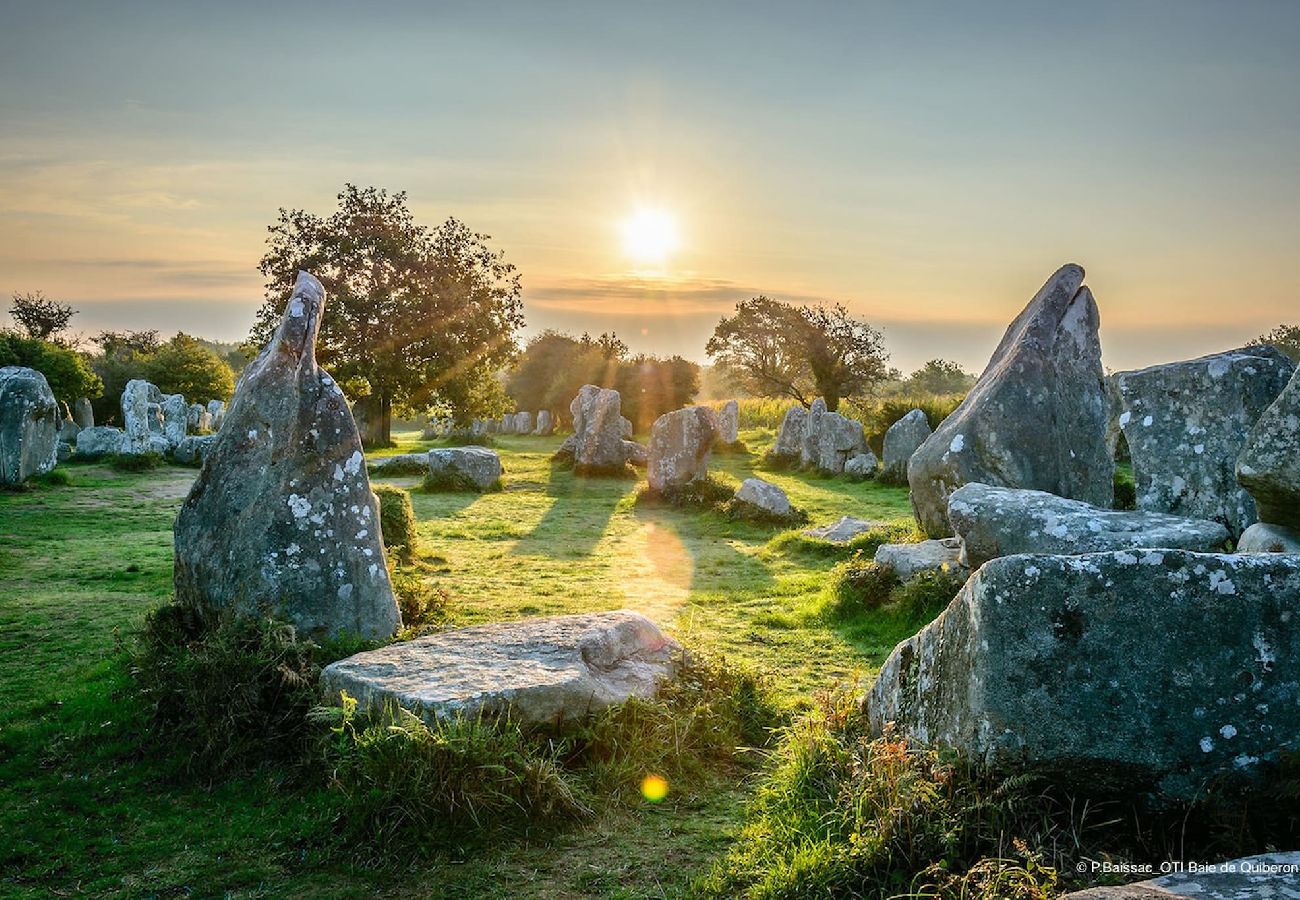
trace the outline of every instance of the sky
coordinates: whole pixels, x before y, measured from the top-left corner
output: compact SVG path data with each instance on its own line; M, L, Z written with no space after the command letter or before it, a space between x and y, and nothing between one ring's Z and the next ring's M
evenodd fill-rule
M1159 2L738 3L388 2L0 2L0 296L39 289L78 308L75 329L154 328L226 340L245 338L263 291L256 265L279 207L329 213L345 181L406 191L416 218L431 225L453 215L486 235L522 273L527 330L616 331L634 350L703 360L707 336L736 301L760 293L797 302L838 302L882 329L894 364L906 372L937 356L980 371L1006 325L1060 264L1081 263L1100 306L1105 364L1119 370L1231 348L1300 314L1296 287L1300 218L1300 2ZM647 208L672 221L678 246L653 265L625 251L625 222Z

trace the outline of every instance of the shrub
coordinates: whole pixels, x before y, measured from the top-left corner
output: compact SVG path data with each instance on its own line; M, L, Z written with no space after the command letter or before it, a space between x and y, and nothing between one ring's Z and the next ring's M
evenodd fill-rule
M837 565L831 572L831 588L833 596L833 610L838 617L847 617L866 611L879 609L890 601L891 592L897 580L892 567L878 565L858 550L850 559Z
M873 555L880 545L888 543L905 543L924 539L913 519L895 521L875 526L844 543L836 543L801 532L792 532L776 537L770 545L773 549L826 558L848 558L859 552L864 556Z
M35 477L32 480L45 486L54 487L65 487L72 485L72 478L70 473L66 469L56 468Z
M121 472L136 473L157 469L165 463L164 457L156 452L150 451L145 453L131 454L113 454L107 457L107 463L113 470Z
M711 473L681 485L669 485L660 490L655 490L646 485L639 490L636 500L637 504L662 504L682 508L713 509L721 508L733 498L736 487Z
M788 528L806 524L809 520L809 515L805 510L792 506L789 513L782 515L774 513L733 497L725 502L718 505L718 510L729 519Z
M428 472L422 484L422 491L429 493L460 493L465 492L478 493L493 492L502 490L502 482L498 479L486 487L481 487L467 475L450 467L446 467L436 472Z
M948 571L932 571L919 573L904 583L898 592L897 599L901 607L911 620L919 624L928 623L946 608L966 582L964 576Z
M428 470L428 463L422 460L404 460L386 463L381 472L375 473L381 476L399 476L424 475ZM382 460L374 460L371 465L372 470L375 463L382 462Z
M386 549L396 555L401 562L410 563L419 551L419 540L416 521L408 491L398 487L384 484L373 484L372 489L378 500L380 532Z
M800 456L793 454L779 454L770 449L762 454L757 463L757 468L775 472L792 471L798 469L800 465Z
M292 625L267 619L209 614L174 602L149 614L138 640L128 649L130 673L139 697L144 702L152 734L170 746L184 749L186 768L206 775L221 774L270 762L297 764L307 757L315 736L307 721L307 713L318 700L316 682L322 665L356 648L341 644L329 651L299 635Z
M399 564L390 566L390 577L404 626L409 629L444 622L449 618L451 602L449 591L430 585L418 567Z

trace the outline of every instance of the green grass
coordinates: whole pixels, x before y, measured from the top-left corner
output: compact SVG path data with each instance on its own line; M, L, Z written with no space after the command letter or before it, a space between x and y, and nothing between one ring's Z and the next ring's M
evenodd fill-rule
M144 721L126 700L126 680L115 638L135 633L171 592L172 521L196 473L171 466L134 474L92 464L67 467L71 484L0 495L0 677L7 699L0 718L0 895L82 891L94 895L128 895L371 896L380 891L425 896L679 896L723 854L736 836L750 785L742 771L699 790L674 791L662 805L613 805L588 822L491 846L463 859L431 850L420 864L398 870L339 856L331 829L337 800L326 790L289 784L274 770L208 784L187 776L183 762L147 743ZM916 623L903 608L844 618L833 615L829 575L839 556L763 525L732 520L716 513L636 504L637 480L582 478L550 464L561 437L493 436L506 470L501 491L487 494L411 493L427 581L447 593L456 625L536 615L627 608L640 610L685 641L767 672L776 698L787 712L807 709L817 691L870 674ZM741 433L752 454L715 457L714 470L737 482L754 473L779 485L819 525L845 515L897 521L900 534L911 528L906 492L898 488L753 470L771 434L754 430ZM407 432L384 455L443 446ZM417 477L383 479L409 490Z

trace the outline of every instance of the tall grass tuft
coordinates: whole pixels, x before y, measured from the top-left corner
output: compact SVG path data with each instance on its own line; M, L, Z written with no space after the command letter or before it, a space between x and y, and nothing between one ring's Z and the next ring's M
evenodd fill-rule
M395 554L402 563L409 564L419 552L419 540L416 521L409 493L400 487L379 483L371 485L379 503L379 525L385 548L389 552Z

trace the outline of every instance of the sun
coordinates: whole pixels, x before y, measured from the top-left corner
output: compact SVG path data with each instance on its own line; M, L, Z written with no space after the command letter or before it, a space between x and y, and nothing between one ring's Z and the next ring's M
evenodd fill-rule
M668 256L680 245L675 219L664 210L644 208L636 211L622 223L623 250L626 255L636 263L646 265L663 266Z

